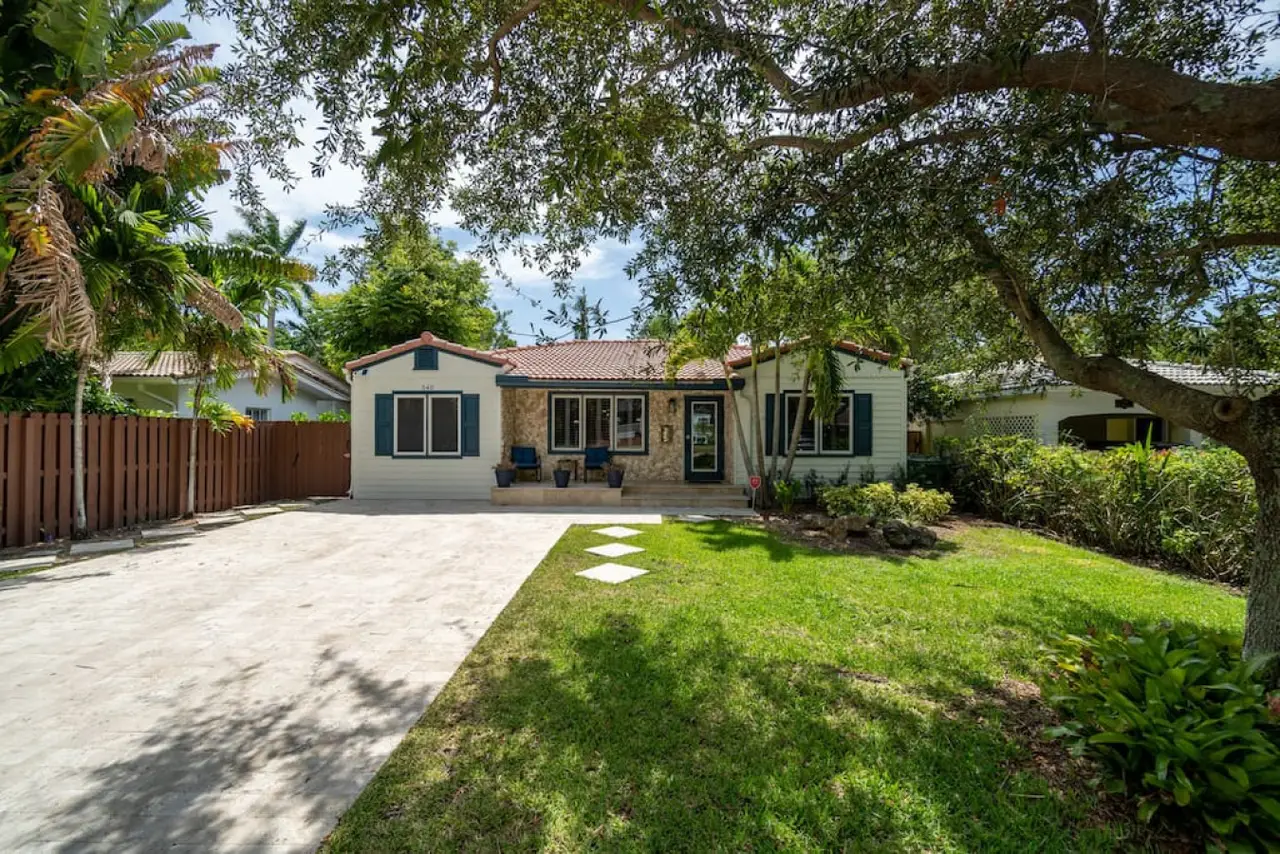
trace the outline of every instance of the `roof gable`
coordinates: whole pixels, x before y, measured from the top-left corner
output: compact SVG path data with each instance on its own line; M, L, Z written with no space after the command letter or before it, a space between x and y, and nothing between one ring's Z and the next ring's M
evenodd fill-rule
M346 370L352 371L407 354L425 346L433 347L442 352L471 359L500 368L509 368L512 364L500 355L465 347L438 337L429 332L423 332L421 336L348 362L344 366Z

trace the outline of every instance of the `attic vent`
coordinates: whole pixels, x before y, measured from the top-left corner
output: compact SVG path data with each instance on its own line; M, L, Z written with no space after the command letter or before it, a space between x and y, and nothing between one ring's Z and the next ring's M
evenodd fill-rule
M1001 436L1017 436L1034 439L1039 439L1038 420L1036 415L1011 415L1009 416L992 416L979 419L977 425L977 432L982 435Z

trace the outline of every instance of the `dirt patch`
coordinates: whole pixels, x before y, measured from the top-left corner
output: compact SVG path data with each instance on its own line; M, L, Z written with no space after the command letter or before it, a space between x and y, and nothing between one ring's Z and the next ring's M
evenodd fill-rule
M1206 840L1202 829L1193 824L1174 825L1164 821L1147 826L1136 818L1137 802L1129 797L1104 791L1099 784L1104 772L1098 764L1087 758L1073 756L1062 741L1044 735L1047 728L1060 723L1058 715L1043 702L1039 686L1034 683L1005 678L990 689L978 691L948 708L945 714L984 722L989 715L998 714L1001 732L1024 749L1022 755L1008 763L1006 769L1010 775L1028 770L1046 780L1051 792L1059 796L1074 793L1096 798L1087 820L1093 825L1128 824L1134 827L1135 841L1141 847L1177 854L1205 851Z

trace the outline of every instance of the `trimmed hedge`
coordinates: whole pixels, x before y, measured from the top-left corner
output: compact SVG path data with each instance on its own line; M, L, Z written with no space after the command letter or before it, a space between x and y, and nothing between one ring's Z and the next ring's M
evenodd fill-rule
M1028 438L990 437L946 444L944 454L950 464L952 492L963 507L1012 525L1042 527L1072 542L1096 547L1117 555L1155 559L1203 577L1243 585L1247 580L1257 509L1254 481L1242 456L1227 448L1154 450L1140 443L1097 453L1068 446L1045 447Z
M818 497L819 503L828 514L834 517L857 515L880 521L899 519L925 524L935 523L951 512L952 496L946 492L922 489L917 484L909 484L903 491L899 491L889 482L879 482L855 486L831 486L820 489Z

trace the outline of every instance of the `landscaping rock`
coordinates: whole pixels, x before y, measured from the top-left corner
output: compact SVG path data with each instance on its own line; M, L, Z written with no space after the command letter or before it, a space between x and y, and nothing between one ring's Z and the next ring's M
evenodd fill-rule
M825 529L831 538L837 540L843 540L852 535L865 535L869 528L869 520L863 516L850 515L827 520Z
M881 530L887 544L897 549L931 548L936 545L937 537L930 529L922 526L913 526L902 520L889 520L883 524Z
M826 528L831 519L825 515L813 513L800 515L799 521L802 528L806 530L818 530Z

